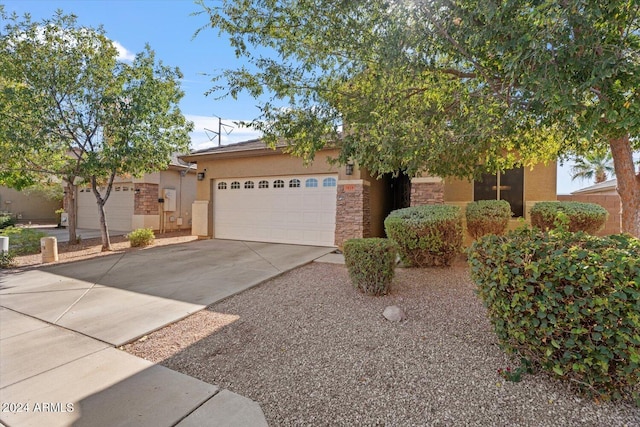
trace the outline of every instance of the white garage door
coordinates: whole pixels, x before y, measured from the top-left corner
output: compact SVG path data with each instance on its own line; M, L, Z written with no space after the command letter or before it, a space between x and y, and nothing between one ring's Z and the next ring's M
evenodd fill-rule
M311 175L303 176L256 177L225 179L215 180L214 185L214 225L216 238L227 239L324 246L334 246L337 182L337 175Z
M114 231L131 231L134 208L134 186L131 182L130 183L114 184L109 198L105 206L105 210L108 229ZM100 225L98 209L95 196L90 188L83 188L78 191L77 207L78 206L77 228L99 229Z

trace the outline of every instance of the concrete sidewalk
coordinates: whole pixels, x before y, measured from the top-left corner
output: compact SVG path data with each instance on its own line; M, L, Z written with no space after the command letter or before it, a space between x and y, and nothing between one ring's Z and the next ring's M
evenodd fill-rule
M7 426L177 426L215 425L224 426L267 426L266 421L259 405L251 400L185 375L136 357L93 339L43 322L0 307L2 331L0 338L0 352L2 359L0 366L0 400L4 406L0 418Z
M89 260L0 275L0 402L14 405L9 412L0 412L0 421L10 426L51 425L77 425L196 426L203 425L237 426L267 425L258 403L233 393L135 357L114 348L176 321L215 302L256 285L283 272L312 261L332 251L326 248L235 241L205 240L167 247L152 248Z

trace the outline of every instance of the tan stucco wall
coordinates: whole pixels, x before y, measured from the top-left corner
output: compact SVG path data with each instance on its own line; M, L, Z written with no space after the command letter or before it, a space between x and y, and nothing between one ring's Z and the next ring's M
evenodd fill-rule
M196 198L196 185L197 183L195 171L191 171L182 177L179 170L169 169L160 173L159 186L159 197L163 197L163 189L171 189L176 190L176 211L166 212L160 212L164 217L164 225L166 231L181 229L187 229L191 228L192 216L192 205ZM182 223L179 226L180 219Z
M370 204L371 226L370 233L371 231L371 237L384 237L385 235L384 229L385 203L386 193L385 195L386 186L384 180L372 178L369 180L370 186Z
M6 187L0 186L0 212L8 212L16 216L19 222L26 222L30 221L35 222L52 223L56 223L57 219L56 210L62 208L62 202L49 200L34 193L28 194Z
M160 224L159 215L138 215L134 214L132 218L132 224L131 228L133 230L141 228L150 228L154 230L160 230Z
M445 203L454 202L466 202L473 201L473 181L464 180L455 178L446 178L444 181L444 197Z
M556 200L557 190L557 166L556 162L552 162L546 165L542 164L536 165L533 169L527 168L524 169L524 197L525 201L547 201Z

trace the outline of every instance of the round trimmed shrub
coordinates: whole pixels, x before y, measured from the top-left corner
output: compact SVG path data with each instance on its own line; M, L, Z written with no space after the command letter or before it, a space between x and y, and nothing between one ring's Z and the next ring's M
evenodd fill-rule
M397 250L394 243L388 239L378 238L361 238L347 240L344 244L344 252L345 262L353 285L362 292L369 295L383 295L387 294L394 276Z
M151 228L141 228L131 231L126 237L128 238L131 247L143 247L151 245L155 241L155 236Z
M592 234L596 233L604 227L608 217L608 211L599 204L568 201L553 201L549 202L539 202L534 204L530 212L531 220L531 224L543 230L556 229L558 212L563 212L569 218L568 230L573 232L582 231Z
M16 223L15 219L13 216L9 215L2 214L1 216L0 214L0 229L5 229L5 228L14 226Z
M596 237L583 232L571 233L545 232L538 229L523 229L508 233L504 236L488 235L473 243L469 251L469 261L472 278L478 286L478 293L487 308L489 317L502 346L507 352L516 353L560 378L572 382L587 394L602 399L618 399L635 395L633 387L640 382L640 240L627 235Z
M15 254L11 251L8 252L0 251L0 269L6 269L10 268L14 266L15 258Z
M460 207L447 205L424 205L396 210L391 212L384 221L385 229L387 236L396 242L402 261L408 266L420 267L450 265L454 257L461 251L463 239L463 230Z
M505 232L512 214L510 206L508 202L504 200L482 200L474 202L468 204L465 212L467 224L467 231L472 238L477 239L485 235L490 234L502 235Z

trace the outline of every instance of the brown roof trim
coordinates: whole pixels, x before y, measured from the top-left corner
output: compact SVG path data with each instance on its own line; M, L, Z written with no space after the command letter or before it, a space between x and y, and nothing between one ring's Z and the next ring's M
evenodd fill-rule
M237 143L221 146L213 147L196 151L187 155L179 156L184 161L197 163L197 160L209 157L221 158L238 157L249 157L274 154L279 154L286 145L284 142L278 143L275 149L267 146L262 139L254 139Z
M287 143L282 140L277 143L275 148L267 146L262 139L255 139L232 144L199 150L187 155L179 156L184 161L196 164L199 159L206 159L217 158L215 159L250 157L264 156L282 154L283 149L287 147ZM334 149L338 147L326 147L323 149Z

